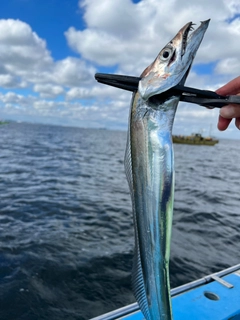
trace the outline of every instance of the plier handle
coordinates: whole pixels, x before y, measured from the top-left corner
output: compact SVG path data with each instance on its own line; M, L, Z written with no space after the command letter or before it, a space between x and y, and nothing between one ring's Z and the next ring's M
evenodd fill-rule
M240 96L232 95L227 96L223 96L219 95L212 91L208 90L204 90L188 87L181 85L177 85L162 94L167 96L176 95L180 95L180 101L191 103L198 104L205 107L216 108L214 107L220 108L226 105L231 104L240 104ZM95 78L98 82L119 88L129 91L134 92L138 90L138 84L141 79L140 77L136 77L123 75L110 74L100 73L96 73Z

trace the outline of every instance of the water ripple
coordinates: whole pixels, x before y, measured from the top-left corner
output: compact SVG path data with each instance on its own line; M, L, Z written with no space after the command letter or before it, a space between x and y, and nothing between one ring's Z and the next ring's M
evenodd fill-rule
M133 250L133 228L131 202L125 175L123 161L127 133L114 131L71 128L15 123L0 127L1 136L0 207L0 299L2 307L0 311L0 319L14 320L55 319L86 319L133 302L130 280ZM239 157L240 141L222 141L214 147L175 145L176 181L170 270L172 288L228 266L239 263L239 254L238 243L240 239L239 190Z

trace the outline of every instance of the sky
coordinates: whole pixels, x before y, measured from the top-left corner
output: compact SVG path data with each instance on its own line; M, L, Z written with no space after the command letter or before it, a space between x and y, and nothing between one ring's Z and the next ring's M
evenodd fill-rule
M215 90L232 79L240 75L240 0L234 0L88 0L7 0L0 3L0 119L70 126L127 130L131 93L97 83L93 77L96 72L123 74L137 76L153 61L161 49L172 39L182 26L191 21L199 25L200 21L211 19L209 27L192 66L186 85L202 89ZM173 130L174 134L189 134L196 132L221 138L240 138L240 133L232 123L227 131L221 132L217 130L218 108L210 110L193 104L179 103Z

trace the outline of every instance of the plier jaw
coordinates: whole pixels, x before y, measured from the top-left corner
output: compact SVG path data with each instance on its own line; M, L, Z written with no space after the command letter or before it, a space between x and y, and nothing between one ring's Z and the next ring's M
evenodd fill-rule
M96 73L95 75L95 79L99 82L105 84L122 89L133 92L138 90L138 84L141 79L140 77L136 77L123 75L110 74L100 73Z
M231 104L240 104L240 96L232 95L227 96L223 96L219 95L212 91L208 90L204 90L188 87L181 85L177 85L172 88L163 94L167 96L176 95L180 96L180 101L197 104L201 106L213 108L220 108L226 105ZM123 75L110 74L100 73L96 73L95 78L98 82L129 91L136 92L138 89L138 84L141 79L140 77L136 77Z

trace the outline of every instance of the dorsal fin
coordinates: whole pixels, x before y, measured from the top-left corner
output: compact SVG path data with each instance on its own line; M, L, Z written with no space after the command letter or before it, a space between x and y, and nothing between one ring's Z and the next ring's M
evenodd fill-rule
M137 239L137 235L135 235L135 250L133 262L132 279L132 283L134 294L141 310L146 320L151 320L147 299L144 283L140 255Z
M138 242L138 238L136 222L136 214L134 206L133 184L132 169L131 149L130 132L128 132L127 143L124 163L125 165L125 171L127 178L131 194L133 206L133 216L135 231L135 248L133 261L132 280L132 285L135 296L141 310L144 315L146 320L151 320L148 306L146 294L143 277L141 261L139 247Z
M133 193L132 195L133 190L133 186L132 169L132 164L131 153L130 138L130 134L128 130L127 142L125 154L124 164L125 168L125 172L129 186L130 191L131 195L131 197L133 197Z

